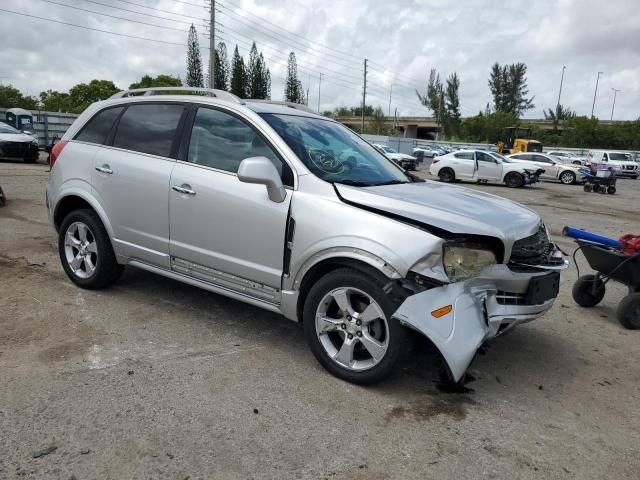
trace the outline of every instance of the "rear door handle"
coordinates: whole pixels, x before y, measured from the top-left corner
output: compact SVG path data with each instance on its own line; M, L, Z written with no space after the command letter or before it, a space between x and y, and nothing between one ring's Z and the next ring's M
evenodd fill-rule
M95 170L100 172L103 173L109 174L113 174L113 171L108 164L104 164L104 165L97 167L95 167Z
M190 185L186 184L181 184L183 185L172 185L173 190L183 194L192 195L196 195L196 191L192 190Z

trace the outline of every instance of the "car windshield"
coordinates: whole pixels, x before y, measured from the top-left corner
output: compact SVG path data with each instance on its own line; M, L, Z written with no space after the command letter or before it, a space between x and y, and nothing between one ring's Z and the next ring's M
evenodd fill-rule
M631 154L610 152L609 154L609 158L610 160L619 161L631 161Z
M18 130L8 125L4 124L0 124L0 133L9 134L16 134L20 133Z
M485 152L487 153L498 160L499 163L513 163L513 161L496 152Z
M380 147L384 152L389 153L397 153L394 149L388 146L384 145L380 146Z
M401 183L408 183L410 180L401 169L348 128L338 123L320 118L265 113L261 115L265 120L284 140L311 172L325 181L357 186L370 186Z

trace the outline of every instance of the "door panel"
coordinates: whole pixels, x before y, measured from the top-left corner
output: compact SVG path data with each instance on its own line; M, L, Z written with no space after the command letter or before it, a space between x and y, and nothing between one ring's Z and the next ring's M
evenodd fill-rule
M501 182L502 180L502 165L497 163L493 157L483 152L476 152L476 157L478 169L478 179Z
M181 259L221 272L234 275L279 289L281 284L286 226L291 195L290 190L284 203L276 203L269 200L265 186L240 182L235 174L219 171L178 161L171 176L171 185L181 187L188 186L194 194L185 194L171 189L169 202L171 231L170 238L170 249L173 268L180 270ZM221 277L217 273L203 270L199 276Z
M114 232L114 246L117 253L169 269L168 252L169 231L168 212L168 194L170 174L176 161L112 148L104 147L94 156L93 188L94 194L106 212Z

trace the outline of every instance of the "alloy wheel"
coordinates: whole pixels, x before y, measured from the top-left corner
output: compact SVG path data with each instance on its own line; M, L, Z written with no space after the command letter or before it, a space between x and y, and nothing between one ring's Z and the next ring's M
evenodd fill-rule
M385 314L379 304L369 295L358 289L347 287L341 287L328 292L323 298L317 307L315 322L316 334L327 355L337 364L344 368L354 371L360 371L369 369L381 362L387 351L389 344L389 328Z
M95 273L98 260L98 250L94 234L88 226L82 222L74 222L69 225L65 234L64 247L65 257L68 264L73 273L80 278L86 279L90 277Z

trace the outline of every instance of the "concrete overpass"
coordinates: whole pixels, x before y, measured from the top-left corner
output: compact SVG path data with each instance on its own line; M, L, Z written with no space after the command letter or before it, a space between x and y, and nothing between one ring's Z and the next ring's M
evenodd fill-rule
M388 127L400 132L401 136L407 138L430 139L435 139L438 130L438 126L434 117L385 117L384 124ZM361 117L336 117L337 121L353 129L360 129L361 123ZM536 125L542 129L549 130L553 129L553 122L545 119L523 119L520 121L530 124ZM600 124L622 123L615 121L599 120ZM370 119L369 117L365 117L365 123L368 124ZM562 131L562 122L558 128Z

